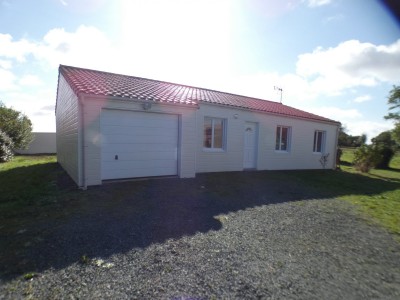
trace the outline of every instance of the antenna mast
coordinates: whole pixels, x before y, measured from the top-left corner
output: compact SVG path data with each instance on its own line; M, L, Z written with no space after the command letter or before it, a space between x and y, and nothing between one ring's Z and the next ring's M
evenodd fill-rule
M278 90L280 93L280 102L282 105L282 95L283 91L282 88L275 86L274 85L274 90Z

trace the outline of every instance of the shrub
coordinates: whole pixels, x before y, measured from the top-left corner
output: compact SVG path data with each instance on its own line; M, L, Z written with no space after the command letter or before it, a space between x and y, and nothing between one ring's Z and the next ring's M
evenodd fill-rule
M360 171L365 173L369 172L371 168L377 166L382 159L382 155L379 151L378 147L377 147L373 145L366 146L368 145L363 145L357 149L354 153L353 165L354 164L356 169Z
M32 125L31 120L24 114L11 108L7 107L0 101L0 127L2 131L6 133L9 138L13 141L13 149L26 149L33 140Z
M1 129L0 131L0 162L5 162L9 161L13 158L14 154L12 148L13 150L13 142L11 138L4 132Z
M379 162L378 161L375 167L381 169L387 169L389 168L389 164L395 153L395 152L391 147L387 147L382 145L378 145L377 148L377 150L381 156L381 158Z
M371 140L373 145L375 146L377 150L381 155L381 160L376 164L376 168L385 169L389 168L389 164L395 153L395 151L397 147L395 140L393 139L393 135L391 131L386 131L381 133L377 136Z

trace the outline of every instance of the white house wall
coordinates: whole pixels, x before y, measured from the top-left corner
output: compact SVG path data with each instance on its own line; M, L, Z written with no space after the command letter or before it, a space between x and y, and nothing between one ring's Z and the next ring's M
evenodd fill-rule
M58 85L56 109L56 137L57 159L60 164L77 184L81 185L79 162L79 150L80 146L79 139L79 113L80 115L78 98L68 84L62 75L60 73Z
M101 114L103 109L116 109L146 112L150 114L155 113L161 113L174 114L179 116L179 139L178 168L178 175L182 178L195 176L195 156L197 143L196 142L195 125L196 127L195 116L198 107L188 107L173 105L153 104L150 110L146 111L143 108L142 103L135 102L127 100L111 100L99 97L94 98L88 96L82 99L84 112L83 116L84 128L84 166L85 186L98 185L102 183L101 174L101 141L102 137L100 129L100 122Z
M20 154L52 154L56 153L56 133L54 132L33 132L34 138L33 140L30 144L27 149L21 150L23 149L17 149L16 152Z
M256 169L261 170L306 169L321 169L322 166L320 162L321 154L313 153L313 143L315 130L319 130L326 131L326 140L325 153L329 153L329 158L326 168L335 168L336 153L337 125L333 124L316 122L311 121L255 112L202 103L197 114L197 141L198 139L196 173L209 172L236 171L243 171L244 127L246 122L253 122L257 124L258 128L258 143ZM224 151L218 152L209 151L203 148L203 135L204 117L209 117L224 118L226 121L226 146ZM291 146L289 152L283 152L275 151L276 127L280 125L291 127Z

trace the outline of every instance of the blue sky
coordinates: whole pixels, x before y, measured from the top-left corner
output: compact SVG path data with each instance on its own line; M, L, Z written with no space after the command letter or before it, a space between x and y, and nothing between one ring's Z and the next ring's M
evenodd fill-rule
M283 88L283 103L342 122L349 133L355 135L366 133L370 139L381 132L392 128L392 123L383 119L388 107L386 103L388 93L394 84L400 84L400 27L393 16L380 1L370 0L122 0L109 1L103 0L0 0L0 101L26 113L34 123L34 131L55 131L54 109L59 64L64 64L168 81L279 101L279 95L273 86Z

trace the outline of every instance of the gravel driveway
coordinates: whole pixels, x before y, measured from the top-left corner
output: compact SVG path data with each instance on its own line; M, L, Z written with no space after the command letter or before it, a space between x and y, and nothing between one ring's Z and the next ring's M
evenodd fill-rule
M263 172L242 173L222 175L203 174L194 179L168 179L113 183L80 192L64 207L69 213L59 217L46 219L9 237L1 237L1 242L12 242L12 238L30 238L30 242L4 265L5 271L1 277L0 299L28 298L39 299L218 299L400 299L400 243L384 230L369 223L347 202L319 196L312 190L294 182L285 182L275 179L267 180ZM20 275L35 271L29 280Z

